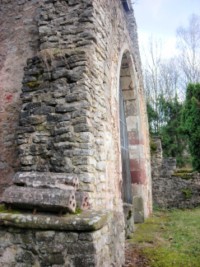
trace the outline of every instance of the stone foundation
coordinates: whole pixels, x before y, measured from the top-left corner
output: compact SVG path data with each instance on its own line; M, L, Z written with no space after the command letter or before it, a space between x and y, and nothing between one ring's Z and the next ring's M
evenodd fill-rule
M122 266L124 262L124 233L121 215L110 212L94 212L90 211L79 215L68 215L64 217L58 217L51 215L40 215L22 214L0 213L0 220L1 225L0 230L0 266L11 267L37 267L41 266L84 267L97 267Z

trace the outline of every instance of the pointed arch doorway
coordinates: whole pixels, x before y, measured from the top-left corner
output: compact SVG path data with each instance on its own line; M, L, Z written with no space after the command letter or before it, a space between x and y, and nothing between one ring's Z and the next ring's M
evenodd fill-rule
M143 133L141 123L142 119L141 115L140 100L138 76L134 68L133 61L131 57L130 52L126 50L123 54L121 61L119 84L119 111L120 133L121 160L122 180L122 186L121 190L123 203L124 201L125 210L124 208L125 220L127 219L127 211L130 215L131 204L133 213L135 222L143 222L145 215L144 202L147 198L146 189L146 163L144 154ZM126 221L126 226L130 223Z
M127 119L130 111L130 98L133 97L133 87L132 80L130 74L129 61L129 54L127 51L122 57L120 73L119 88L119 113L120 133L121 163L122 179L122 183L121 192L123 204L125 224L126 237L130 236L134 229L134 215L133 198L131 170L130 161L130 148L128 123Z

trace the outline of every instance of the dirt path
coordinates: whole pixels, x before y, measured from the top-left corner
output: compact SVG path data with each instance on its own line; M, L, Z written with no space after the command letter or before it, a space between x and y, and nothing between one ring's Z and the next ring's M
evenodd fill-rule
M148 261L142 253L140 249L134 245L127 242L126 243L125 251L126 261L124 267L150 267L150 264L149 266Z

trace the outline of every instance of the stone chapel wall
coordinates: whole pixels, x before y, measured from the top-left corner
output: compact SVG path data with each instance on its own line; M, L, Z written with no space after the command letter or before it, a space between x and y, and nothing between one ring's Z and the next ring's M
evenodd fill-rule
M19 112L21 108L21 103L20 96L23 76L27 58L32 57L38 50L38 42L39 40L37 23L38 17L37 7L41 1L31 0L1 0L0 3L0 80L0 195L7 185L11 183L12 177L15 171L19 168L19 164L16 140L16 129L18 125L19 116Z
M131 170L135 184L139 184L139 189L135 189L134 193L142 195L146 203L145 214L149 213L151 205L150 175L147 126L138 47L136 25L133 15L125 12L120 1L74 1L45 1L43 5L37 9L38 1L21 1L15 2L19 15L13 18L11 1L5 2L2 11L5 17L9 9L11 28L19 22L20 37L17 31L13 31L14 42L10 33L3 42L4 45L9 44L7 48L10 57L3 57L7 61L19 57L12 66L10 70L3 68L3 74L7 75L1 90L15 91L9 98L10 104L3 103L2 138L1 146L3 152L1 156L1 179L2 183L11 177L14 170L18 169L22 171L41 171L77 173L81 181L82 189L90 192L95 206L108 205L111 209L116 203L121 201L121 172L119 138L118 94L120 62L124 52L129 49L134 67L135 95L140 112L139 121L133 122L134 117L127 118L134 127L141 127L130 137L132 141L130 154L131 160ZM16 46L11 57L9 51L12 41ZM36 55L27 61L23 76L23 67L28 56ZM22 80L22 94L19 100L21 82ZM18 125L18 114L21 107L21 112ZM14 79L11 85L6 81ZM13 104L17 107L16 111L12 109ZM17 153L16 142L18 146L19 156ZM18 72L13 71L14 65ZM5 111L11 109L11 113Z
M91 209L74 215L69 214L59 217L55 214L33 214L29 213L9 214L7 210L0 214L3 252L0 263L10 266L15 262L20 266L43 264L43 255L47 256L48 266L80 266L104 266L122 266L124 259L125 222L122 197L122 175L120 143L119 104L119 87L123 84L122 89L125 102L125 111L128 135L133 202L126 205L127 216L134 205L140 202L136 215L142 219L151 213L151 184L148 128L142 81L139 51L137 40L137 28L132 9L125 10L122 1L110 0L49 0L39 1L33 0L7 1L3 0L0 11L2 16L1 57L2 94L0 119L1 133L0 147L3 149L0 157L0 165L2 189L11 181L14 173L19 172L15 178L25 179L10 187L2 198L4 203L19 207L24 202L31 211L37 201L36 208L51 209L58 207L54 202L64 198L73 188L69 190L67 185L63 183L59 189L56 181L75 175L79 182L78 193L88 192ZM64 240L68 233L72 238L67 245ZM23 199L16 197L16 191L23 192ZM61 250L59 254L57 239L61 237ZM91 248L88 255L85 250L85 244ZM10 242L6 240L5 236L10 236ZM51 241L50 252L47 242ZM42 190L50 193L45 195ZM19 230L27 228L26 232ZM37 204L40 197L42 202ZM26 242L28 237L30 242Z

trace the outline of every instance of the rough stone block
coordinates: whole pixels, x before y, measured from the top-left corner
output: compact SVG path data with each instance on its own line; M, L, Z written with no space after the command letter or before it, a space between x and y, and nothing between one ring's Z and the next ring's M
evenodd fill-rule
M133 197L134 214L134 222L137 223L143 223L144 221L144 207L143 198L141 197Z
M13 181L15 185L28 187L41 188L49 188L64 189L62 190L68 189L72 189L77 190L79 186L79 181L77 176L73 174L57 173L50 173L30 172L20 172L15 174Z
M41 188L36 188L20 187L15 185L6 189L3 194L2 198L2 202L6 204L11 206L16 207L23 209L35 209L47 211L58 212L62 211L75 212L76 207L75 194L75 190L68 190Z
M75 194L77 206L79 208L82 210L86 210L90 208L89 198L89 194L86 192L77 191Z
M125 226L125 230L126 238L129 238L131 233L133 233L134 229L134 208L132 204L124 203L123 208L124 212Z

